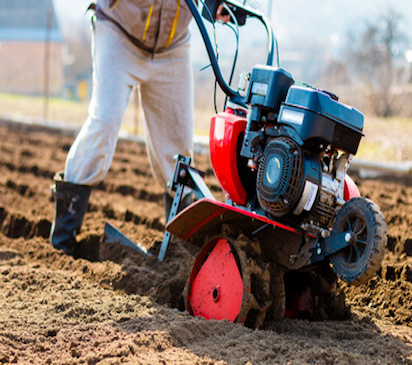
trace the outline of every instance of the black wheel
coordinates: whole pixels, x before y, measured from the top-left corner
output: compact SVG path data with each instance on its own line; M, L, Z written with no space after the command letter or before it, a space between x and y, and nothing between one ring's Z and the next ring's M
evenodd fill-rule
M330 257L333 269L342 280L351 284L358 285L366 283L380 269L384 254L387 241L386 230L386 225L383 214L377 204L364 197L358 197L350 200L345 203L339 212L333 227L334 233L348 233L348 238L352 243L348 246Z

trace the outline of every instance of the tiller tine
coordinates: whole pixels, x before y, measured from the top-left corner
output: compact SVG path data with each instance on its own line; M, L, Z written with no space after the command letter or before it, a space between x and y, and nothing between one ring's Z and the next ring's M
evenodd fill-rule
M103 242L106 243L119 243L126 246L130 247L147 256L152 256L152 254L147 251L146 247L145 247L139 243L140 242L135 243L132 241L117 229L110 224L106 222L105 224L104 233L104 238Z

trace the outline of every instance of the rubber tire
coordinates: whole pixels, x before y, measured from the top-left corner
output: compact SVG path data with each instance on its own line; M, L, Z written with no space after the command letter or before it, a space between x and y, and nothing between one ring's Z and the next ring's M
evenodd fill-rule
M350 246L343 249L330 257L330 261L334 270L340 279L348 283L355 285L359 285L367 283L376 273L381 268L381 264L384 256L387 242L386 227L384 216L378 205L369 199L364 197L356 197L346 202L339 211L333 226L333 231L337 233L345 232L349 230L355 233L356 238ZM357 226L360 222L361 226Z

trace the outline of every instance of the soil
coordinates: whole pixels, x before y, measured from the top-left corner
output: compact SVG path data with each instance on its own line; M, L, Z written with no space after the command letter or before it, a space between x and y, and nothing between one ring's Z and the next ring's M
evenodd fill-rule
M39 364L274 364L412 364L412 179L393 177L375 179L361 179L353 174L361 193L376 202L385 214L388 230L388 244L382 268L368 284L354 287L340 283L340 292L350 313L345 320L336 320L336 316L316 321L285 319L281 322L269 321L260 329L250 329L243 325L194 317L181 310L180 295L198 248L175 239L169 246L164 262L157 262L157 256L164 233L164 215L162 191L153 181L144 146L136 142L120 141L111 169L105 181L93 190L79 239L79 249L75 257L65 255L51 246L48 237L53 216L53 203L50 188L54 173L63 169L65 158L74 137L46 131L1 126L0 134L0 363ZM153 255L149 257L125 246L102 242L104 226L107 221L134 241L143 244ZM196 155L196 166L206 172L205 181L217 198L223 199L207 155Z

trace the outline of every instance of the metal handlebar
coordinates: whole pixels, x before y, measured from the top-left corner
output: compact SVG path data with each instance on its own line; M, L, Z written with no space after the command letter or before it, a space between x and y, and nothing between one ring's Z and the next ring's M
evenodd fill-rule
M239 92L231 88L224 79L221 72L211 41L206 29L205 25L197 8L193 1L194 0L185 0L196 22L202 36L211 64L216 80L223 92L230 98L232 102L237 103L241 105L245 105L244 99ZM268 52L266 62L267 65L273 65L274 51L274 36L272 27L267 17L261 13L255 10L245 6L233 0L228 0L227 2L245 10L249 15L255 17L260 20L265 27L268 35Z

